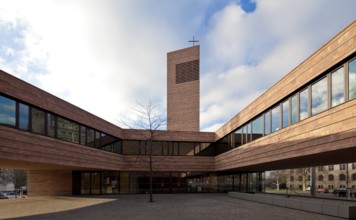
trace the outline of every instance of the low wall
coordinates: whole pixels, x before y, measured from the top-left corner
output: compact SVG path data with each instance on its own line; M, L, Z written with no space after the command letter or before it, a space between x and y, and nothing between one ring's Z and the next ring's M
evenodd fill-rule
M259 193L254 194L234 192L229 192L228 195L230 197L235 198L273 205L283 207L300 210L327 215L339 217L349 219L356 219L356 203L352 204L353 203L334 200L326 200L310 198L295 197L291 197L275 195L271 195Z

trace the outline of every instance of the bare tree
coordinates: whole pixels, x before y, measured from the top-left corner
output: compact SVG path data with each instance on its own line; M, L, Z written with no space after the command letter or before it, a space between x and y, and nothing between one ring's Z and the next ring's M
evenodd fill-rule
M301 176L302 178L302 190L305 191L306 191L306 189L308 178L307 178L310 173L310 168L299 168L295 169L295 172L297 176ZM310 179L309 180L310 182Z
M288 172L288 170L273 170L275 171L270 171L269 176L274 179L275 182L274 183L276 184L277 190L279 190L280 184L286 184L286 179Z
M138 103L138 107L135 110L137 116L137 120L133 121L134 122L128 123L121 120L121 123L134 130L130 130L140 137L140 139L146 141L145 147L146 155L148 156L149 166L149 193L150 197L148 201L153 202L153 162L152 157L154 149L153 148L153 143L159 135L158 131L163 129L166 124L166 119L164 115L158 105L153 103L154 102L150 101L145 105Z
M10 169L0 168L0 184L4 184L5 185L13 180L14 174L13 170Z

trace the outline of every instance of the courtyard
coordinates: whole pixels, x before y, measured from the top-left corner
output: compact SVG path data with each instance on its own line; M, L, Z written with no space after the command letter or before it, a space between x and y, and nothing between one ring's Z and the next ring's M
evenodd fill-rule
M145 194L123 195L99 196L61 197L31 197L24 199L16 199L0 200L0 219L64 219L68 220L75 219L95 220L102 219L131 219L138 220L142 219L146 220L167 219L171 220L180 219L195 219L199 220L204 219L222 219L226 220L233 219L261 219L266 220L271 219L275 220L282 219L325 220L340 219L339 218L279 207L257 203L228 197L227 194L212 194L157 194L153 197L156 202L148 203L149 196Z

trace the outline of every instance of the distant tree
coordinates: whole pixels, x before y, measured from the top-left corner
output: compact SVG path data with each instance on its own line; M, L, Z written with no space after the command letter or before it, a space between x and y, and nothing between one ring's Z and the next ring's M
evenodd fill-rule
M269 175L272 180L273 178L274 182L272 182L276 185L276 189L278 190L280 189L280 185L282 185L282 183L285 187L286 183L286 180L288 172L288 170L273 170L275 171L270 171Z
M135 110L137 116L137 120L129 122L121 121L121 123L132 129L131 131L140 137L140 139L145 141L145 151L148 158L149 174L149 201L153 203L153 172L154 172L153 168L153 164L152 157L154 149L153 144L155 140L158 136L158 131L163 129L166 124L166 119L159 106L151 101L149 101L146 105L139 103L137 108Z
M310 173L310 168L297 168L299 169L294 169L294 170L297 175L297 176L301 176L302 178L302 190L305 191L306 191L307 182L308 178L307 178Z
M10 169L0 168L0 184L4 184L5 185L11 182L12 182L14 174L13 170Z

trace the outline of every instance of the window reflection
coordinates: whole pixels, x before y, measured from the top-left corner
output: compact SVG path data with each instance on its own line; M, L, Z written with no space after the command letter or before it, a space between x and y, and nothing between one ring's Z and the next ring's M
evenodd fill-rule
M299 108L300 120L302 120L309 117L309 103L308 98L309 100L308 88L306 88L306 89L300 92L300 104Z
M273 109L272 110L272 132L278 131L280 128L280 106L278 106Z
M313 87L310 88L312 89L312 100L311 98L312 104L312 115L314 115L319 113L327 109L327 79L326 77L311 86Z
M56 124L55 116L53 114L47 113L47 135L51 137L55 137L55 129L56 125L55 122Z
M29 106L21 103L19 103L19 128L23 130L28 130L29 128Z
M251 137L252 135L252 140L255 140L263 136L263 116L261 116L259 117L252 122L252 132Z
M282 117L282 124L283 128L287 127L289 124L289 100L285 101L282 105L283 112Z
M57 117L57 138L63 140L72 142L77 143L79 143L79 126L77 123L64 119L60 117Z
M344 68L341 68L331 74L331 93L332 107L336 106L340 104L344 103Z
M297 95L294 95L291 99L291 124L293 124L297 122Z
M0 124L5 124L15 126L16 124L16 103L15 101L2 96L0 96Z
M348 66L349 72L348 76L349 78L349 98L350 100L356 98L356 59L352 60L354 61L349 62Z
M265 113L264 116L264 134L266 135L270 133L270 113L269 111Z
M41 110L34 108L32 108L31 113L32 120L31 123L32 132L40 134L45 134L45 112Z
M241 146L243 144L243 140L242 136L243 132L242 134L242 128L238 129L235 133L234 138L235 136L235 147Z

